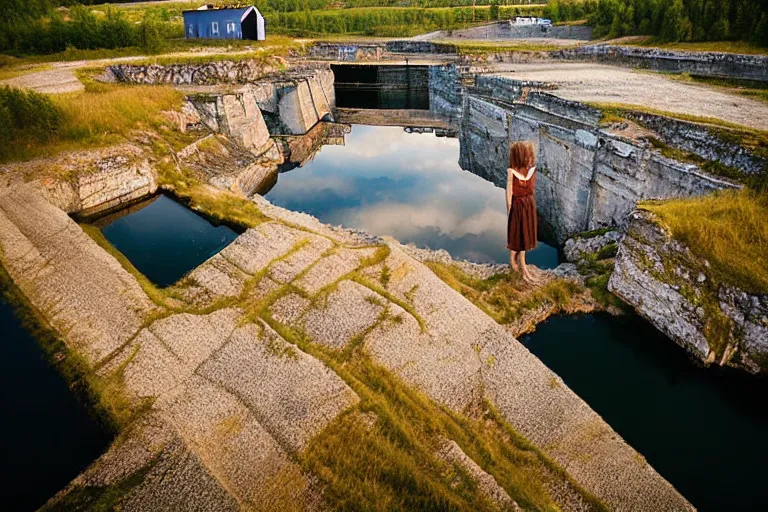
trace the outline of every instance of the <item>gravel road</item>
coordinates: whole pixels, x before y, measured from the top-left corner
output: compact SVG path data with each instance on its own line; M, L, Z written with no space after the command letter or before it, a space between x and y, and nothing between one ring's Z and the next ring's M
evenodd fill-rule
M708 86L675 80L662 74L636 71L626 68L590 63L541 62L529 64L496 64L491 67L492 73L507 77L556 83L559 87L554 93L563 98L577 101L603 103L618 103L643 106L665 111L719 119L757 129L768 130L768 103L755 100Z

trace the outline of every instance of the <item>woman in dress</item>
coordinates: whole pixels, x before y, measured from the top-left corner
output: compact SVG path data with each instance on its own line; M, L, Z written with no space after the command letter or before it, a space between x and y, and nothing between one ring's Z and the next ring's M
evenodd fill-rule
M521 272L523 279L529 283L534 284L538 281L532 276L525 262L525 252L535 249L537 242L537 218L534 192L536 179L535 166L536 160L534 148L532 142L515 142L510 148L508 174L506 192L508 219L508 241L507 246L510 251L510 266L514 272Z

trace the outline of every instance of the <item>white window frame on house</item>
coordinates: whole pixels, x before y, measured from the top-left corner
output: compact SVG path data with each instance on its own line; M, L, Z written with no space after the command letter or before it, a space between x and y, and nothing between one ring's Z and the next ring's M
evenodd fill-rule
M233 34L236 32L236 24L233 22L227 22L227 33L228 35Z
M219 35L219 23L217 22L212 22L211 25L211 35Z

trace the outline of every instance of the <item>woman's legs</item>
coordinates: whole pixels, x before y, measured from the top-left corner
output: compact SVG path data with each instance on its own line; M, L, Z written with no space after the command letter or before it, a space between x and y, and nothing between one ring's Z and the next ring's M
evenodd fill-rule
M510 266L512 271L515 272L519 272L520 268L518 264L518 257L519 253L516 251L510 251Z
M537 284L539 280L533 278L526 264L525 259L525 251L521 251L519 254L520 267L523 278L526 282L533 284Z

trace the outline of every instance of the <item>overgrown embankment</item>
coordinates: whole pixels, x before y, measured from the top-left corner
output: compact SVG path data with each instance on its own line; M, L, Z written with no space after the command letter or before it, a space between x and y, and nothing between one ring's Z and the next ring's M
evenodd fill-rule
M26 160L36 157L54 155L61 152L95 147L124 142L136 131L147 130L166 131L170 121L162 112L180 109L183 95L169 87L127 87L114 84L103 84L87 81L85 90L81 92L52 96L6 87L0 89L0 137L3 143L0 149L0 163L16 160Z
M640 212L634 213L619 252L616 269L609 284L611 290L634 307L657 327L703 362L740 367L754 373L765 373L768 369L768 331L764 322L768 315L768 262L765 256L768 249L768 202L764 193L743 190L738 192L721 192L699 198L640 203Z

